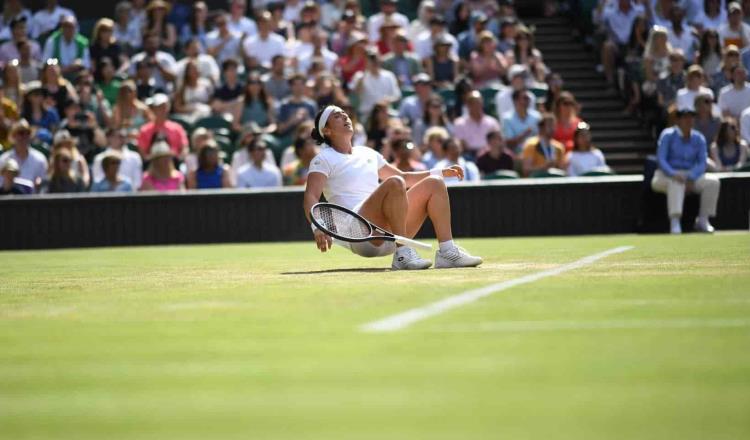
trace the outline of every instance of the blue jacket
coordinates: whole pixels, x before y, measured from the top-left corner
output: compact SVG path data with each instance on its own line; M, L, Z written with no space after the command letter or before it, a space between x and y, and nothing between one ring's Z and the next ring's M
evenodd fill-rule
M688 141L684 139L679 128L676 126L664 129L659 138L657 152L659 167L665 174L671 177L678 171L687 171L689 180L693 181L697 180L705 173L707 156L707 145L704 136L696 130L691 130L690 137Z

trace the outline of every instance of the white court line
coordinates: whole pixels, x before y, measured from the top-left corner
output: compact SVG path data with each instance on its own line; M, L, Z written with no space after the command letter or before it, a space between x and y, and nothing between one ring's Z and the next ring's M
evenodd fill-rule
M437 328L428 328L423 331L431 333L480 333L503 332L512 333L558 331L615 330L662 329L731 328L741 328L750 327L750 319L722 319L680 318L682 319L658 319L654 320L646 319L618 320L583 321L520 321L498 322L486 322L474 324L444 326Z
M361 326L360 330L366 332L392 332L401 330L415 323L440 314L450 310L473 302L498 292L560 274L586 266L606 257L628 251L634 248L633 246L621 246L596 254L588 256L574 262L555 268L513 279L476 289L467 291L424 306L416 308Z

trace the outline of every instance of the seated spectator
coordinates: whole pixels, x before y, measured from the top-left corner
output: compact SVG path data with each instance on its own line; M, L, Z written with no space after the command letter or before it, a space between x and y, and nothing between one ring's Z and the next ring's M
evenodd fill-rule
M91 192L130 192L134 191L132 184L127 178L121 175L119 171L121 162L121 158L120 154L114 151L108 151L103 154L100 163L104 177L95 181L91 188Z
M137 141L139 149L143 157L148 157L151 153L152 146L158 141L166 141L170 148L174 156L182 160L188 152L188 142L187 135L183 127L179 124L168 119L170 108L170 102L168 96L161 94L156 94L148 103L149 107L154 115L154 120L143 125L139 132Z
M77 32L78 23L73 15L65 15L60 22L60 30L53 32L46 41L43 53L43 59L57 59L61 68L63 75L68 76L72 76L84 69L91 69L91 64L89 46L89 42L87 38Z
M732 85L728 85L721 89L718 99L718 105L723 115L739 119L743 111L750 106L750 83L747 82L747 71L742 65L738 65L732 70L733 80Z
M441 46L450 44L450 50L451 58L457 59L458 55L458 43L454 36L448 32L446 20L442 15L435 15L431 20L429 30L424 32L418 36L415 42L415 52L423 62L432 57L438 40ZM431 74L432 78L436 78L436 74Z
M370 48L367 53L367 67L363 72L359 72L354 75L350 88L358 95L360 104L359 109L359 114L364 115L369 114L376 103L384 101L390 103L398 101L401 97L401 90L399 89L398 82L394 74L381 68L380 56L375 49Z
M307 120L314 119L317 108L315 102L305 95L305 85L306 79L304 75L300 74L295 74L289 80L291 95L283 101L279 107L277 118L277 132L282 136L288 136L303 122Z
M735 45L740 49L750 46L750 25L743 22L743 13L742 6L737 2L732 1L728 5L728 21L723 24L719 27L718 32L724 47L731 45Z
M323 30L319 29L312 29L311 42L311 49L303 50L297 59L297 71L305 74L309 73L312 66L316 60L321 60L326 72L335 72L338 65L338 55L328 49L327 45L328 37L327 33Z
M176 170L174 164L174 159L175 155L173 150L167 142L163 141L157 141L149 150L148 160L149 160L148 168L144 174L140 191L158 191L163 192L178 191L185 188L185 180L183 174Z
M389 71L395 75L402 89L408 89L415 86L412 80L418 74L422 72L422 65L418 57L413 52L409 51L409 41L407 35L403 30L399 30L394 36L393 45L393 50L383 58L383 68Z
M514 170L514 154L508 148L505 140L499 131L494 131L487 134L487 148L477 159L476 164L478 169L483 176L490 175L500 170Z
M286 63L284 55L277 55L272 60L271 68L269 72L261 77L265 90L276 102L280 102L285 99L291 94L291 90L288 79L285 75L285 65Z
M414 142L421 143L424 138L425 133L432 127L442 127L449 133L453 133L454 127L447 116L444 103L442 99L439 95L431 95L424 106L423 112L421 117L415 121L412 132Z
M244 165L239 168L237 178L237 188L244 188L269 187L277 187L282 185L282 175L277 166L266 161L266 153L267 147L264 141L260 140L256 140L248 146L251 162Z
M13 18L10 22L11 39L5 42L0 45L0 62L5 63L9 63L12 59L21 59L20 48L19 46L22 42L27 44L31 59L38 62L42 60L41 50L39 44L35 41L28 38L27 27L27 19L23 16Z
M348 99L338 79L331 74L327 73L322 73L317 75L317 77L314 81L313 90L314 98L318 108L323 108L328 105L336 105L348 102Z
M669 55L674 51L668 39L668 32L667 28L659 26L654 26L649 35L644 52L644 57L643 62L645 77L645 81L655 81L668 71L669 67Z
M31 22L30 31L31 37L38 40L46 40L50 34L57 29L62 18L66 16L75 16L72 10L58 6L58 0L45 0L45 7L34 14Z
M469 63L469 72L476 88L493 87L498 87L500 78L505 76L509 65L514 64L509 62L504 55L497 51L497 43L493 34L489 31L484 31L479 37L479 43L476 51L472 52Z
M559 142L553 139L556 122L554 114L543 114L539 124L539 135L528 139L524 146L521 154L524 176L533 176L537 173L547 172L552 169L563 170L565 167L565 147Z
M96 91L101 93L106 100L109 107L110 107L116 103L118 93L122 85L122 81L118 78L111 60L105 57L100 59L96 72Z
M659 166L651 182L651 186L654 191L667 194L668 213L671 221L670 232L679 235L682 231L680 220L682 216L684 199L686 192L698 192L701 197L699 214L695 226L697 230L704 232L713 232L714 228L709 222L709 217L715 216L720 186L719 180L714 176L706 174L707 145L702 135L693 129L694 110L690 108L679 108L677 114L677 122L675 126L665 129L659 137L657 153Z
M554 103L564 90L563 89L564 83L560 74L553 72L546 76L545 80L547 88L547 92L542 103L543 107L543 111L550 113L553 112Z
M148 106L138 99L135 82L128 80L123 83L118 91L117 98L113 107L112 127L116 129L123 129L138 130L145 124L153 120L154 116Z
M62 120L59 128L65 130L74 140L80 153L89 161L98 153L99 147L103 145L104 141L104 135L97 121L95 113L89 110L83 108L80 102L71 99L66 105ZM55 136L55 140L60 133L59 130Z
M591 139L590 126L584 122L579 122L574 133L574 142L572 151L568 152L566 157L567 169L567 174L574 177L582 175L588 172L606 167L605 157L600 150L591 144Z
M718 132L721 120L713 114L713 102L710 95L700 94L696 96L694 105L696 113L694 124L694 129L702 134L706 140L707 144L714 141Z
M88 188L91 181L89 166L85 156L80 151L79 145L80 139L75 137L67 130L61 129L55 134L50 154L53 155L60 150L66 150L70 155L72 162L70 170L73 176L82 181L85 188Z
M748 155L749 151L747 142L740 138L740 133L737 121L733 118L729 117L724 119L720 127L716 140L711 146L711 157L717 172L730 172L743 167L747 162Z
M12 158L7 159L0 170L0 196L7 195L26 195L34 193L34 186L32 182L18 177L20 168L16 160Z
M76 80L75 86L81 106L84 111L89 111L94 114L98 128L109 126L111 122L111 107L108 100L104 96L101 90L95 89L94 79L90 73L87 71L81 73Z
M431 97L433 92L431 79L427 74L421 73L414 77L413 81L415 93L403 99L399 107L399 117L407 122L409 126L413 127L416 122L423 117L427 102Z
M124 178L123 180L128 182L134 190L140 187L142 182L143 166L142 159L138 153L129 149L126 145L128 138L128 131L125 129L110 129L108 133L108 140L106 149L95 157L91 169L92 178L96 182L102 181L106 177L103 165L103 160L108 154L115 155L119 158L118 167L118 174Z
M408 28L408 36L411 41L416 41L418 36L429 29L430 21L435 14L436 10L435 2L431 0L424 0L419 3L417 12L417 16L410 24Z
M422 163L416 160L415 157L416 150L414 145L410 140L400 139L391 143L391 151L394 158L393 162L391 164L400 170L405 172L426 171L427 167Z
M271 0L271 2L267 4L267 8L271 15L271 29L273 33L280 36L287 41L294 39L295 35L295 25L300 25L309 26L310 22L302 24L296 17L293 21L286 18L286 3L284 2ZM257 12L255 16L259 16Z
M213 189L228 188L232 187L231 172L229 166L223 163L219 156L219 148L215 141L209 140L203 147L198 150L198 166L196 170L189 172L186 182L187 189Z
M433 46L433 53L430 57L423 60L426 72L434 81L435 86L439 89L450 89L458 76L460 64L458 59L451 51L452 44L450 40L443 35L435 39Z
M669 70L659 78L656 85L656 89L658 94L658 102L662 108L667 109L674 105L677 96L677 92L681 89L685 87L686 80L686 76L684 68L685 62L684 55L681 50L673 50L669 56Z
M711 31L716 32L723 23L727 22L727 12L723 7L723 1L719 0L705 0L703 10L699 11L694 21L697 27L701 29L704 35Z
M528 98L528 110L535 110L537 106L536 103L536 96L526 88L527 79L529 79L528 70L525 66L516 64L511 66L508 74L510 86L503 85L495 96L495 103L497 115L501 117L507 112L514 110L515 106L513 100L513 92L517 90L523 90Z
M458 46L458 54L460 59L467 61L470 59L471 53L477 50L479 41L480 34L487 30L488 18L486 14L480 10L476 10L471 12L469 20L470 24L468 29L457 36ZM504 48L499 50L504 53Z
M214 29L206 35L206 50L207 54L215 58L217 63L223 63L228 60L240 57L242 38L240 33L232 31L229 22L229 16L221 10L214 19Z
M187 41L184 49L185 57L176 63L175 72L178 78L184 77L186 66L191 62L195 63L200 77L209 81L213 87L218 86L220 79L220 70L215 58L212 56L201 52L201 42L196 38Z
M447 138L442 144L444 158L435 165L432 169L442 169L457 165L461 167L464 171L464 177L463 182L478 182L480 179L480 174L474 162L468 161L462 157L463 148L460 140L452 138ZM460 182L457 177L444 178L446 185L452 185Z
M28 84L21 112L21 117L29 122L30 126L34 128L36 141L52 144L52 133L54 133L60 123L60 118L55 108L47 105L44 101L44 93L40 83L36 81Z
M705 95L710 96L713 101L714 95L711 89L703 86L704 77L702 68L697 65L692 65L688 70L687 74L686 87L678 90L675 104L677 108L689 109L694 111L694 105L696 96L701 95Z
M33 16L31 10L25 7L22 0L8 0L4 2L2 13L0 16L0 39L6 40L10 38L10 24L14 19L22 17L26 19L27 23L31 21Z
M685 12L683 8L676 4L672 6L672 10L670 15L671 25L668 29L668 40L673 49L680 49L685 53L687 62L691 65L695 58L695 53L698 48L698 42L695 36L697 33L695 29L687 25L685 18Z
M266 69L270 68L273 57L277 55L283 55L285 51L285 41L283 37L273 32L272 25L272 18L270 12L266 11L257 16L258 33L251 37L245 39L243 48L246 59L245 63L249 70L253 70L261 67Z
M17 60L13 60L13 62L7 64L2 71L2 80L0 83L0 89L2 89L2 95L6 98L10 100L15 104L17 109L21 108L23 101L22 85L19 73Z
M131 76L136 75L136 68L143 69L147 71L144 79L154 86L155 89L166 90L171 90L171 83L175 81L176 77L176 61L172 55L164 51L160 50L161 38L160 34L153 32L145 33L143 44L143 51L133 56L130 61L130 69L129 73ZM139 92L139 98L144 99L150 95L143 96Z
M722 50L720 41L717 31L709 29L703 32L701 36L699 50L696 59L696 63L702 67L708 79L712 78L716 73L720 71L722 62Z
M553 138L563 144L568 152L573 149L573 140L574 134L582 119L578 116L580 109L579 105L572 94L568 92L562 92L554 106L554 113L557 121Z
M50 172L47 178L41 183L40 193L77 193L86 191L86 185L80 176L75 176L72 170L72 163L73 159L71 153L65 149L59 149L52 155Z
M263 131L256 123L250 121L243 129L239 137L237 149L232 155L231 168L234 176L236 177L240 168L244 165L252 161L249 147L254 144L257 140L266 138ZM266 151L266 161L271 165L276 166L276 161L273 152L268 148ZM306 124L302 124L299 129L301 129Z
M427 129L423 137L423 150L422 161L428 169L436 168L436 164L444 158L443 143L445 140L449 139L450 135L446 129L442 127L432 127Z
M514 105L514 109L504 114L502 118L502 127L503 136L510 149L516 153L520 152L527 139L538 134L538 124L541 119L541 115L535 110L528 108L528 97L525 90L515 90L512 95Z
M115 24L113 28L113 34L115 38L123 47L124 52L131 55L136 49L141 47L142 43L142 39L141 28L138 21L131 18L131 13L133 9L132 3L128 1L121 1L116 4L115 11Z
M235 114L241 107L240 101L245 89L243 84L239 80L238 72L239 62L235 59L231 58L224 61L222 65L222 75L223 81L213 94L212 107L214 112L220 114Z
M259 125L266 132L271 133L276 131L276 127L275 106L272 98L268 95L258 74L253 71L248 78L245 87L244 94L234 116L234 126L236 131L240 131L241 127L252 121Z
M247 17L247 2L244 0L230 0L230 14L228 18L228 25L231 31L239 35L243 35L247 37L251 37L257 34L257 25L252 19Z
M3 166L8 160L13 159L19 166L18 177L33 182L35 187L39 185L47 173L47 161L44 155L35 149L31 148L31 128L26 120L22 119L19 121L15 122L11 129L10 136L12 143L12 148L0 155L0 166Z
M388 129L390 128L391 118L389 111L389 105L385 102L375 104L367 118L366 137L367 135L367 146L379 152L382 152L384 143L386 142Z
M18 44L19 58L10 61L11 64L16 63L18 68L22 84L27 84L32 81L40 80L40 73L43 67L40 61L37 60L32 57L30 41L23 41Z
M507 53L508 65L520 64L526 67L530 73L532 78L539 83L543 82L549 71L543 61L541 52L535 47L533 34L529 29L524 26L520 26L517 31L514 48Z
M213 94L213 86L209 80L200 76L199 70L196 62L191 60L186 64L183 77L179 81L177 90L174 96L174 113L181 116L184 119L192 123L211 114L210 100Z
M299 137L295 140L294 151L296 159L285 166L283 172L284 185L305 185L311 162L318 152L317 144L311 137Z
M114 21L108 18L102 18L97 21L93 31L91 45L89 49L91 64L95 69L93 73L97 76L100 63L104 59L109 59L116 72L120 72L126 65L130 61L121 45L113 33L115 24Z
M397 11L397 1L393 0L380 1L381 11L373 15L368 19L367 28L371 41L376 41L378 38L380 29L386 20L392 20L402 28L409 28L409 21L407 17Z
M60 116L64 113L66 103L70 100L77 100L78 96L76 90L70 82L62 76L57 60L53 59L47 61L43 67L41 74L41 79L44 95L48 102L54 106Z
M632 25L638 16L644 14L645 10L641 4L635 4L629 0L618 0L617 5L611 8L606 8L602 18L602 23L608 38L602 48L601 57L607 81L611 85L615 84L616 63L618 58L624 57L627 44L630 38L630 34L632 30Z
M474 157L485 147L487 134L492 131L500 131L500 123L494 117L484 114L483 103L483 98L479 91L473 90L466 99L467 115L455 119L454 132L455 137L465 143L467 149L466 154L470 157Z
M724 55L718 72L714 73L710 80L710 86L715 96L718 96L722 88L728 85L731 85L733 81L733 69L740 64L740 51L736 46L730 45L724 49Z
M516 38L518 30L519 21L514 16L506 16L499 22L498 48L504 53L515 48Z
M185 158L179 169L185 176L194 171L198 168L198 153L205 145L211 141L214 141L213 132L203 127L198 127L190 134L190 151Z
M161 49L167 52L174 53L177 41L177 32L175 26L166 19L172 7L171 4L163 0L151 0L146 8L146 19L144 29L145 34L153 33L160 36L161 44Z
M205 1L197 1L193 3L188 21L182 28L179 33L179 43L184 46L194 39L198 41L201 53L205 53L207 46L208 22L208 9Z

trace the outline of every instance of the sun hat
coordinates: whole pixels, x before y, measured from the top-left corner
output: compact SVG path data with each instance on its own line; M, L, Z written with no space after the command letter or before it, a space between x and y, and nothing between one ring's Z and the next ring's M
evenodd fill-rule
M150 153L148 159L153 160L163 157L173 157L174 155L168 143L164 141L159 141L152 145Z

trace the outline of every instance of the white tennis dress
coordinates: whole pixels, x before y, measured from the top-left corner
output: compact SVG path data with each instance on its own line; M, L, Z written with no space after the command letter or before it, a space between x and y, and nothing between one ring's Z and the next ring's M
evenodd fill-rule
M362 146L353 147L352 154L343 154L324 143L321 152L310 162L309 173L319 172L328 178L323 193L327 201L347 208L357 212L370 195L379 187L378 171L388 163L380 153L368 147ZM373 246L370 242L358 243L351 243L335 240L336 243L359 255L367 257L390 255L397 249L394 242L387 242L380 246Z

